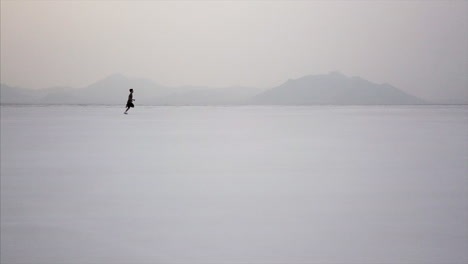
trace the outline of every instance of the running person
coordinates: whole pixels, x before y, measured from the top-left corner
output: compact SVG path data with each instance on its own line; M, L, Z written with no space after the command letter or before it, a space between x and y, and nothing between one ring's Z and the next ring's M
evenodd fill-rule
M128 100L126 105L127 109L125 110L124 114L127 114L127 112L129 109L134 107L133 101L135 101L135 99L133 99L133 89L129 89L130 93L128 97Z

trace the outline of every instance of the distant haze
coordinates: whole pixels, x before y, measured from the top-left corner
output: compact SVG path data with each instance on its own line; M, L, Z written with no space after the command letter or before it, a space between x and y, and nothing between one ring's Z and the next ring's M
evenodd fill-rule
M112 105L121 104L130 87L134 87L139 104L148 105L406 105L434 104L434 102L425 101L388 84L376 84L357 76L349 77L339 72L333 72L323 75L309 75L295 80L291 79L279 86L266 89L239 86L214 88L198 86L163 86L146 79L138 78L129 78L119 74L113 75L82 88L78 89L63 87L58 87L47 89L26 89L19 87L12 87L4 84L0 85L0 104L39 104L43 105L56 104L76 104L80 105L95 104L101 104Z
M116 73L134 77L146 78L167 86L198 85L216 87L246 87L267 88L281 85L286 80L338 70L352 76L363 76L374 83L388 83L408 93L433 102L448 103L468 103L468 1L462 1L249 1L173 1L7 1L1 0L1 83L36 89L58 86L83 87Z

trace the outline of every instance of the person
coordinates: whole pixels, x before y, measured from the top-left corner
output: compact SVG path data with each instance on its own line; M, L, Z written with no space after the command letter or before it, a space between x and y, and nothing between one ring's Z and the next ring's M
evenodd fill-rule
M124 114L128 114L127 112L129 109L134 107L133 101L135 101L135 99L133 99L133 89L129 89L130 93L128 97L128 100L126 105L127 109L125 110Z

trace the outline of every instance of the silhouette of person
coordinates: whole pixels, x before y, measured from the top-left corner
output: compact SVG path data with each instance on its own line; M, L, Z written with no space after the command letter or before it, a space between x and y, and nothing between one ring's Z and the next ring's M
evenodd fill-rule
M128 114L127 112L129 109L134 107L133 101L135 101L135 99L133 99L133 89L129 89L130 93L128 97L128 100L126 105L127 109L125 110L124 114Z

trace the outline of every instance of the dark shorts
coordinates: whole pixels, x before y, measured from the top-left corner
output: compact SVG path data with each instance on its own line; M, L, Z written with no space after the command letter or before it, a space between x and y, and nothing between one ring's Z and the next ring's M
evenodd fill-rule
M128 103L127 101L126 107L130 107L133 108L134 106L134 104L133 103L129 101Z

